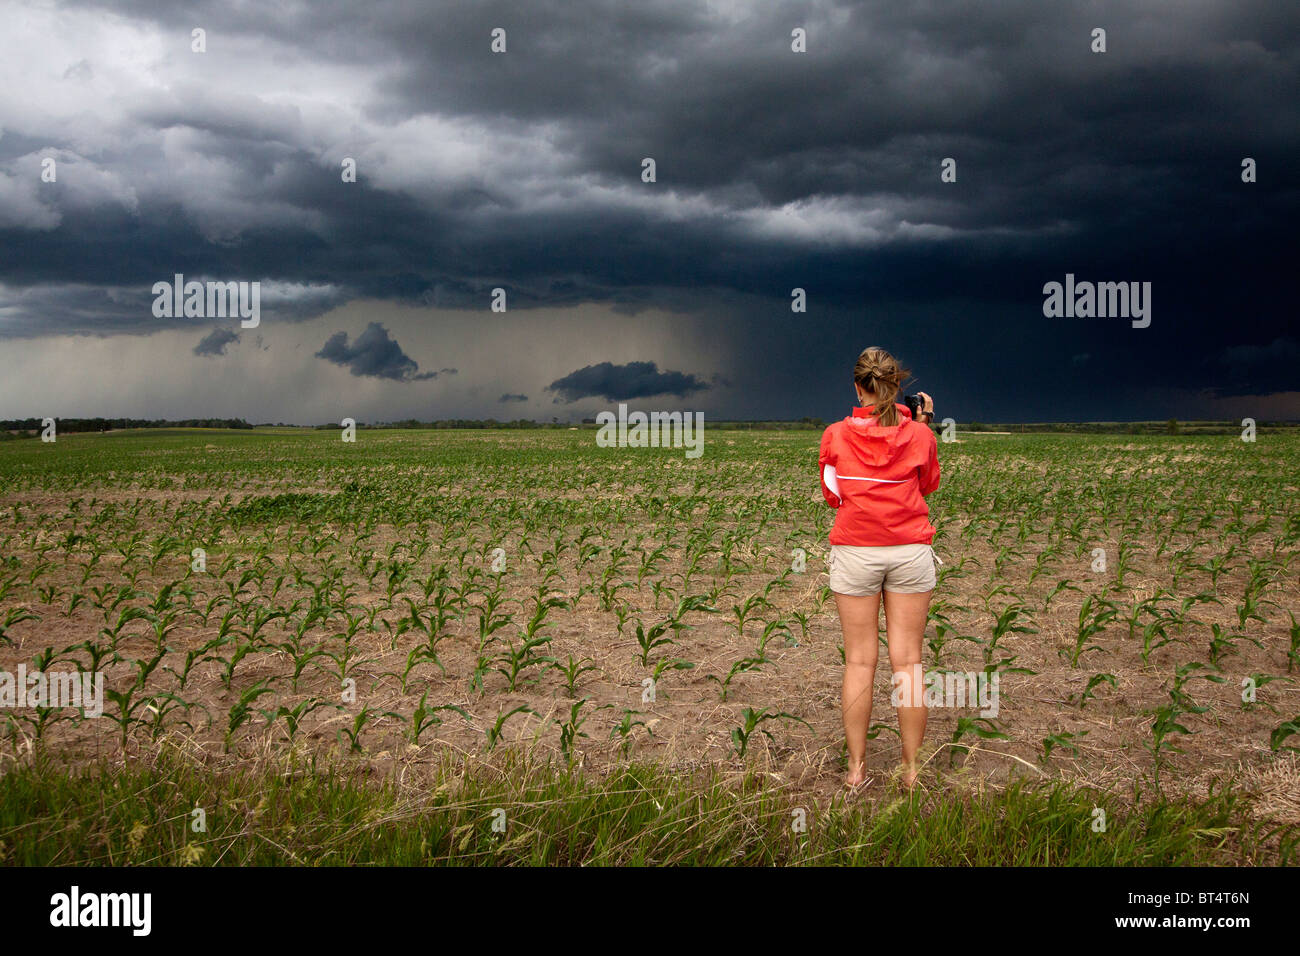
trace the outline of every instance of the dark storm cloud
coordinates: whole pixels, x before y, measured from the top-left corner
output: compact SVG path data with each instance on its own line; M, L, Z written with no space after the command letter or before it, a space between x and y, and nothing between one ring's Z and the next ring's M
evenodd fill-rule
M227 329L221 328L215 328L194 347L193 354L203 356L216 356L225 355L227 346L239 341L239 335Z
M376 377L398 381L418 381L436 379L440 373L436 371L418 373L418 362L408 357L382 324L373 322L350 344L347 332L340 331L331 336L315 355L349 369L352 375ZM441 371L455 373L454 369Z
M681 397L711 388L709 384L691 374L668 370L660 371L654 361L635 361L621 365L605 362L584 367L551 383L545 390L556 392L559 396L555 401L571 402L588 397L598 397L614 401L658 395L673 395Z
M528 395L517 393L503 393L498 400L499 403L520 403L528 401Z
M158 318L153 315L155 296L151 290L155 282L173 282L174 274L155 272L141 277L137 285L127 286L47 283L6 287L0 279L0 338L33 337L52 334L81 334L146 333L190 327L203 320L179 317ZM339 286L261 282L261 322L291 322L309 318L344 302L346 298ZM181 270L187 281L255 281L255 273L226 272L219 274L195 270L188 272Z
M1287 390L1300 390L1300 343L1291 338L1279 337L1264 346L1236 346L1225 350L1205 368L1205 381L1210 392L1216 395L1252 395Z
M1205 0L1176 9L1144 0L1066 6L1025 0L908 4L617 3L598 0L476 3L169 5L118 0L74 5L84 16L156 31L164 65L137 87L113 88L130 73L104 51L67 50L56 69L67 89L110 92L61 120L38 109L0 138L0 336L157 330L143 291L172 272L280 282L301 292L285 300L283 319L307 318L355 297L373 297L452 308L485 309L494 287L507 289L511 311L598 301L632 315L650 306L699 315L702 330L740 294L760 301L742 387L799 413L823 412L842 389L823 378L870 330L885 344L923 353L927 378L970 395L981 418L1023 407L1011 391L1082 401L1099 376L1124 383L1101 400L1128 408L1128 387L1205 388L1195 342L1218 340L1224 348L1265 348L1288 331L1291 231L1300 200L1288 177L1300 147L1300 7L1258 0ZM1042 317L1040 288L1070 272L1087 279L1152 281L1156 306L1150 330ZM66 159L58 185L38 183L36 159L51 149ZM807 289L810 311L792 318L788 298L793 287ZM188 53L192 25L208 29L209 53ZM1242 374L1240 388L1277 389L1275 377ZM507 29L508 53L489 53L489 30ZM808 54L790 52L792 27L808 29ZM990 355L1012 374L995 388L987 373ZM1259 161L1258 183L1240 181L1242 157ZM1089 51L1091 29L1107 29L1108 53ZM340 182L342 158L358 159L358 182ZM640 182L640 161L655 157L659 182ZM939 163L956 158L957 182L940 182ZM1072 356L1091 354L1086 381ZM771 365L804 362L797 375ZM304 75L303 89L276 79ZM15 75L14 100L29 88Z

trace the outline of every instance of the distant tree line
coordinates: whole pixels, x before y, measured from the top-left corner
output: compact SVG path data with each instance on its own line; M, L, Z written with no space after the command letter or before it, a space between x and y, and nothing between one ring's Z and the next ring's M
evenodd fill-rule
M119 429L174 428L251 429L255 427L243 419L213 418L178 420L154 420L123 418L56 418L57 433L95 432ZM5 432L28 431L39 433L43 428L42 419L30 418L19 420L0 420L0 430Z
M1190 435L1239 434L1242 428L1240 421L1206 420L1181 421L1174 419L1163 421L1135 422L1109 422L1007 423L999 424L975 422L957 423L957 429L972 432L1051 433L1118 434L1138 435L1149 434L1179 434ZM1294 427L1294 423L1267 421L1257 421L1257 428L1262 429Z
M449 420L439 420L424 422L414 419L400 421L373 423L357 422L358 428L375 429L517 429L566 428L571 427L566 423L542 423L525 419L519 419L511 421L499 421L494 419L478 420L459 419ZM341 423L335 422L313 426L317 430L341 430Z
M477 420L458 419L448 420L420 421L415 419L376 423L358 423L358 427L370 429L544 429L595 428L597 421L593 418L584 418L580 422L561 422L553 418L551 422L541 422L525 419L499 421L495 419ZM770 421L711 421L707 423L713 427L731 430L781 430L814 428L822 429L826 424L820 419L806 417L798 420ZM315 430L341 430L341 423L327 423L314 426Z

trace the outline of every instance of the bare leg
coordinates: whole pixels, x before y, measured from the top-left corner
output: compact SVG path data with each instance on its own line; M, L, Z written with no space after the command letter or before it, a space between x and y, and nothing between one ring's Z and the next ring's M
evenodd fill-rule
M918 772L916 757L924 735L928 714L924 704L921 668L922 646L931 591L920 593L897 593L885 591L884 598L888 652L895 679L904 681L900 689L906 692L897 710L902 747L903 783L909 790L914 783Z
M842 715L848 750L848 775L845 782L850 786L858 786L865 778L865 751L872 706L872 698L879 643L878 622L880 595L852 596L836 593L835 597L842 627L845 652L845 665L842 690Z

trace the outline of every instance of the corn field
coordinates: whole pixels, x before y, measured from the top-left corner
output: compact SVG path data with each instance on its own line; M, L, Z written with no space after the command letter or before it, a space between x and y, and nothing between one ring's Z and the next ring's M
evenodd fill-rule
M845 763L838 694L843 651L824 566L831 517L816 486L817 431L710 431L704 456L692 461L671 449L597 448L590 431L361 431L352 445L330 432L285 429L238 433L175 429L0 443L0 671L103 673L103 716L46 706L0 710L0 768L45 754L69 767L101 760L124 765L173 744L220 766L271 754L326 754L384 771L417 772L451 756L490 760L494 751L526 754L593 775L617 773L633 759L678 774L709 768L758 770L812 795L836 792ZM1299 435L1281 431L1248 443L1224 436L965 436L939 447L944 481L930 501L941 567L926 634L926 669L998 676L997 716L968 707L931 709L923 781L941 790L1051 779L1110 791L1197 795L1225 772L1295 813L1300 733L1300 586ZM899 759L886 665L878 673L868 767L886 775Z

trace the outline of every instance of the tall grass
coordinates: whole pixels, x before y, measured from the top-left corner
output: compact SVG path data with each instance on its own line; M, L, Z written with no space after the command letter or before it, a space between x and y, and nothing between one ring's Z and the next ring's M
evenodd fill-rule
M220 772L167 753L152 764L125 768L100 765L73 771L42 758L13 768L0 779L0 861L10 865L532 865L788 865L967 866L1247 865L1292 862L1298 831L1253 820L1245 799L1226 788L1204 801L1140 801L1135 810L1106 792L1019 783L978 794L944 791L906 797L881 792L879 801L834 799L823 806L760 773L728 780L711 771L685 777L654 767L631 765L601 779L531 761L507 751L493 764L447 762L421 780L367 779L363 765L340 760L330 766L296 758L274 765ZM1106 811L1106 832L1093 832L1094 807ZM194 832L195 808L203 808L207 832ZM493 820L505 820L504 832L494 832ZM807 830L795 829L802 808Z

